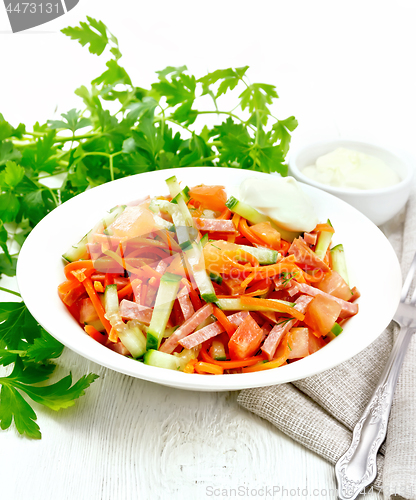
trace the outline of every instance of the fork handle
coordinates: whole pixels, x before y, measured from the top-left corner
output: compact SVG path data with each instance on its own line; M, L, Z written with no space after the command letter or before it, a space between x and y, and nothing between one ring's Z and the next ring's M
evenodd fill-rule
M374 481L377 473L376 459L378 451L386 435L389 416L397 381L404 358L414 329L402 325L389 358L371 398L366 407L363 414L354 428L351 445L343 456L336 463L335 470L338 486L338 500L354 500L364 488Z

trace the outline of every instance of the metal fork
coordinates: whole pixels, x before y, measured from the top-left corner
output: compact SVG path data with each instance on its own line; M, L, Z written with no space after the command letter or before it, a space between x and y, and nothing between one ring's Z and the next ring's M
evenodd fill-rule
M396 384L407 349L416 326L416 287L409 302L406 299L416 271L416 253L402 288L399 306L393 319L399 326L400 330L389 358L371 398L366 407L363 414L354 428L352 442L345 454L339 459L335 466L339 500L354 500L364 488L374 481L377 473L376 457L378 451L386 436L387 426Z

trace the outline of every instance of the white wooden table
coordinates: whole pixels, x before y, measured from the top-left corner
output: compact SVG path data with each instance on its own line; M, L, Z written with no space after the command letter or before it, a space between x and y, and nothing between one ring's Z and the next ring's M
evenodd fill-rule
M386 2L353 0L345 4L316 0L245 2L163 0L147 5L129 0L106 2L98 0L80 0L80 4L64 17L27 33L11 35L4 11L0 5L0 49L2 65L0 84L0 112L16 125L20 121L30 124L51 118L81 104L72 93L75 88L88 82L104 70L104 62L58 33L63 26L76 24L88 14L104 21L118 37L124 57L121 61L141 86L150 84L156 71L168 65L186 64L196 74L223 67L251 65L251 80L275 84L281 98L274 111L280 118L295 114L301 124L295 134L294 143L337 136L361 138L389 144L416 155L414 48L416 39L413 25L415 6L412 1ZM113 500L254 497L336 498L333 467L279 432L269 423L240 408L236 402L237 393L200 393L171 389L128 377L100 367L65 349L56 376L65 376L70 370L75 379L90 371L99 374L99 378L73 408L56 413L33 403L43 435L41 441L31 441L20 437L13 428L0 433L0 461L1 499L10 500ZM4 279L0 286L13 286L13 280ZM370 500L380 497L374 493L366 496ZM3 294L0 300L11 300Z

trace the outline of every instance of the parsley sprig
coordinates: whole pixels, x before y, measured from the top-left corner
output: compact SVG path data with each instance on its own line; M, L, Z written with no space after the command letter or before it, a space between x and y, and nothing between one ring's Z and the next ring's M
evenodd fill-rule
M36 421L36 414L29 404L22 395L23 392L34 401L53 410L59 410L73 405L76 399L83 395L85 390L98 376L91 374L81 377L73 386L71 375L66 376L57 382L49 385L37 385L46 381L54 372L56 365L49 360L60 357L63 349L63 345L46 332L36 321L22 302L0 303L0 364L6 366L14 364L13 370L8 376L0 377L1 390L0 397L0 429L7 429L11 424L13 419L18 432L32 438L40 438L41 434Z
M22 122L15 128L0 112L0 275L15 276L18 252L27 236L40 220L60 204L85 190L115 179L144 172L177 167L214 166L249 169L265 172L287 173L285 159L297 121L293 116L285 119L276 118L271 111L271 106L278 96L274 85L249 82L248 67L219 69L198 78L190 73L185 66L169 67L157 72L157 79L148 89L136 85L120 62L122 57L118 40L101 21L88 17L79 26L64 28L62 32L88 49L92 55L107 56L104 71L87 86L82 86L74 92L82 99L83 110L73 109L44 124L36 123L30 132ZM37 386L49 378L54 368L50 360L59 357L63 347L38 325L23 303L10 302L0 305L0 365L15 365L10 376L1 378L0 411L1 429L9 428L13 419L19 432L30 437L40 437L35 414L21 393L53 409L70 406L94 380L95 375L87 375L71 386L70 375L56 384ZM225 94L234 96L233 109L224 109L223 98Z

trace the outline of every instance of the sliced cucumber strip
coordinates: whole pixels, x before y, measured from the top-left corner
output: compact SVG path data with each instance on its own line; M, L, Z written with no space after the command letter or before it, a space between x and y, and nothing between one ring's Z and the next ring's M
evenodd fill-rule
M223 342L216 340L215 339L212 343L210 350L210 354L213 358L214 359L218 361L225 361L227 358L224 345Z
M190 349L185 349L180 353L173 353L173 355L176 359L177 365L177 369L181 370L182 372L185 367L192 359L196 359L198 355L200 350L200 346Z
M200 244L202 248L207 244L209 240L208 237L208 233L207 233L201 238L200 243Z
M178 202L179 197L183 196L182 197L185 201L187 204L190 200L190 198L188 194L190 189L188 186L184 186L186 187L181 191L174 197L173 197L171 202L177 204Z
M119 332L118 333L120 339L123 344L129 351L134 358L138 358L144 355L146 351L146 338L138 321L132 320L127 323L126 328Z
M180 187L175 175L172 177L166 180L166 185L167 183L172 198L176 200L176 202L185 221L185 225L189 227L193 227L193 220L189 210L187 206Z
M87 255L87 248L88 238L89 232L75 245L69 248L62 256L65 260L69 262L73 262L79 260Z
M196 229L189 225L187 220L180 209L179 205L174 204L165 200L152 200L149 208L152 207L154 211L155 207L157 207L163 212L168 213L171 215L175 228L176 234L177 232L178 241L182 249L188 248L191 244L191 242L195 240L197 233Z
M233 197L231 197L226 203L226 205L232 212L237 214L246 219L253 224L257 224L263 222L270 222L273 228L276 229L284 240L291 242L301 234L301 232L294 232L288 231L280 227L271 219L265 215L261 213L254 208L247 204L240 201Z
M276 263L281 256L279 252L275 250L270 249L261 247L252 247L244 245L239 245L239 247L256 258L261 265L270 265Z
M255 305L250 305L242 303L240 298L229 298L227 299L217 299L216 304L220 309L230 311L242 310L249 311L270 311L273 310L265 306ZM294 306L294 303L275 299L268 299L279 304L279 303L287 305Z
M319 258L323 260L330 245L333 234L333 232L325 231L321 231L319 234L317 242L315 249L315 253ZM332 227L332 225L329 219L328 219L327 223Z
M139 322L135 320L129 321L126 325L122 320L119 309L119 303L117 291L117 285L113 284L106 287L104 295L104 305L107 317L112 327L116 329L118 336L123 344L128 350L134 358L142 357L146 350L146 338L142 332L142 328Z
M104 298L104 304L105 310L107 315L111 315L119 312L119 303L117 291L117 287L116 283L111 285L107 285L105 289Z
M185 257L192 271L193 276L202 298L205 302L216 302L217 298L210 278L207 273L202 261L202 248L200 243L193 242L190 248L185 251Z
M97 226L96 226L87 233L79 242L68 249L62 256L66 260L69 262L73 262L79 260L87 254L88 235L94 231ZM126 207L125 205L113 207L108 214L103 217L99 224L103 226L105 231L108 226L114 222L117 217L123 212Z
M161 368L169 369L174 370L178 370L178 364L177 359L173 355L165 353L159 351L154 349L150 349L145 353L144 358L144 362L145 364Z
M332 269L338 273L350 287L347 268L345 255L343 246L344 245L340 244L330 249L331 265Z
M147 349L158 349L162 338L178 292L180 281L183 277L174 274L166 273L161 278L150 325L147 332Z
M85 322L85 325L89 325L94 327L97 331L102 332L106 329L105 328L100 319L96 319L96 320Z
M212 273L213 272L209 273L209 274L211 281L212 281L220 285L222 284L223 280L222 276L218 274Z

